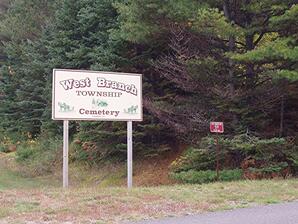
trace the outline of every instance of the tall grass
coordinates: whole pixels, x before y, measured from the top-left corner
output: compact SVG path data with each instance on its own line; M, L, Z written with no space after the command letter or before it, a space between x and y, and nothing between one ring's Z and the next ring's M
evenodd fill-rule
M35 141L29 141L20 145L17 150L16 155L16 161L22 166L23 170L23 174L30 176L36 176L45 175L50 173L54 171L54 169L57 165L61 164L62 156L62 143L60 139L39 139Z

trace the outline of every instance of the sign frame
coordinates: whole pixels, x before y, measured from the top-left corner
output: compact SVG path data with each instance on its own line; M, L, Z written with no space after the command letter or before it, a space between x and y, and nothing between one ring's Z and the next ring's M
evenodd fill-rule
M136 73L113 72L99 71L83 70L69 69L53 69L52 80L52 119L55 120L66 120L87 121L143 121L143 95L142 91L143 87L142 80L142 74ZM140 101L140 112L141 118L139 119L108 119L110 118L105 119L99 118L95 119L91 118L66 118L58 117L60 118L55 117L56 101L55 94L56 90L55 89L56 77L56 73L57 71L72 72L81 72L95 74L106 74L104 75L112 74L110 75L136 76L140 77L140 97L139 95Z

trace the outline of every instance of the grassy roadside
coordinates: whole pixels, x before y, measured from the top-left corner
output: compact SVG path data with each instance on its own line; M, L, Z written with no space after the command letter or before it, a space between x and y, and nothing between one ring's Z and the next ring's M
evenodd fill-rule
M63 222L80 223L120 223L125 220L134 220L158 218L169 216L178 216L197 213L252 206L260 204L264 204L298 200L298 179L290 179L288 180L277 180L245 181L207 184L205 185L178 185L168 186L135 188L129 191L123 187L99 188L92 187L72 188L66 190L56 187L49 188L45 187L40 187L28 189L8 189L0 191L0 221L11 223L23 223L29 221L36 223L59 223Z
M0 190L15 189L26 189L39 188L47 186L51 186L55 187L58 186L58 180L50 176L48 176L33 178L25 177L25 176L22 172L22 168L18 167L14 160L15 160L15 156L14 153L7 154L5 153L1 153L0 156Z
M100 181L102 176L96 176L97 171L93 171L83 170L78 166L72 170L72 177L76 172L78 176L73 178L84 181L64 191L61 187L60 177L49 176L41 178L27 178L22 175L20 167L15 167L14 154L0 154L0 223L61 223L65 222L76 223L121 223L127 220L133 221L142 219L157 218L190 214L252 206L262 204L275 203L298 200L298 179L289 179L285 180L279 179L269 180L228 182L199 185L174 185L150 187L138 187L128 190L124 187L103 187L113 184L123 186L124 175L120 168L114 167L114 171L121 170L106 180ZM155 166L151 170L152 174L156 171ZM159 171L155 175L163 173ZM109 173L106 169L104 173Z

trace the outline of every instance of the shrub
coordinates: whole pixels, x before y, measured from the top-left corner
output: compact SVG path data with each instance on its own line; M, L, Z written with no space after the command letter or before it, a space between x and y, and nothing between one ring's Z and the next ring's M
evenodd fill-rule
M8 147L6 145L2 144L0 144L0 152L4 152L5 153L9 152Z
M23 173L30 176L36 176L51 173L56 166L61 163L62 157L62 145L61 140L57 139L40 139L36 141L29 141L20 145L16 153L16 161L21 164L23 169Z
M10 138L9 137L0 135L0 152L8 153L9 152L15 151L17 146L18 142L15 142Z
M219 138L220 148L220 152L219 157L221 169L232 170L243 168L244 177L251 179L270 178L281 176L284 177L291 175L296 175L298 172L298 148L293 139L277 138L265 139L261 139L255 136L254 137L246 134L234 136L233 138ZM184 176L179 179L191 178L193 175L198 176L196 172L201 171L215 170L216 164L216 146L213 138L209 137L205 137L201 141L199 145L190 148L179 158L172 162L170 169L174 176ZM211 178L211 173L208 178ZM204 179L203 176L200 178Z
M28 160L31 160L35 159L35 155L37 154L38 150L36 148L36 144L35 146L26 144L22 144L17 151L16 156L17 163L18 162L24 162Z
M219 180L222 181L233 181L242 179L243 175L243 173L242 169L236 169L232 170L226 170L220 171Z
M177 159L172 162L170 166L171 171L174 172L178 172L187 171L191 169L196 170L206 170L214 168L215 158L215 151L210 150L206 149L198 149L191 147L181 156Z
M212 170L200 171L192 170L188 170L190 171L184 171L177 173L171 173L170 176L174 179L179 181L183 183L198 184L200 184L214 182L217 180L217 176L216 171ZM242 170L240 169L235 169L233 170L223 170L219 172L219 181L231 181L240 180L242 177Z

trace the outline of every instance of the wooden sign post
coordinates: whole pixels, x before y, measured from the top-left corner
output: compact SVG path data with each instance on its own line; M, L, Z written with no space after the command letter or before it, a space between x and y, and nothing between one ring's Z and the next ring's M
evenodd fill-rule
M70 120L107 121L127 121L127 184L128 188L132 188L132 176L133 172L132 161L133 150L132 133L132 121L143 121L142 98L142 74L102 72L78 70L53 69L53 75L52 114L52 119L57 120L63 120L63 187L66 188L69 186L68 175L68 158L69 136L69 129L68 125Z

